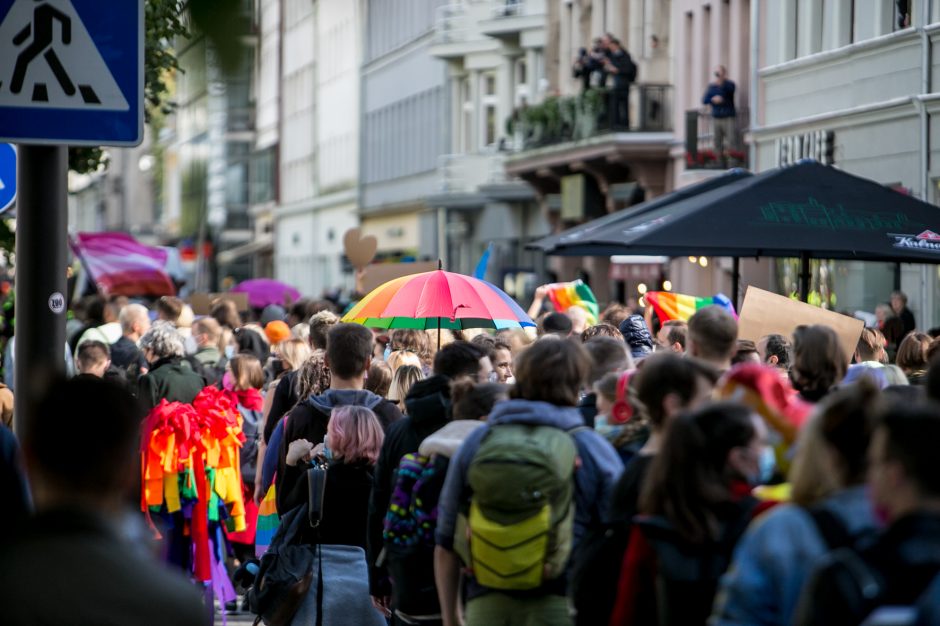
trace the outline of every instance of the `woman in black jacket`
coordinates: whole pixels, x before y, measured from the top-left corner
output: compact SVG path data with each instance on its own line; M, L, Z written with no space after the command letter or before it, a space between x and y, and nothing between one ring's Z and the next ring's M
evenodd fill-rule
M346 405L334 408L328 423L326 441L315 446L304 439L291 442L287 454L287 465L295 465L319 456L329 462L325 487L322 519L318 528L305 530L303 541L312 544L332 544L356 546L366 549L368 509L373 483L373 471L384 437L380 422L372 410L362 406ZM306 481L298 481L295 488L287 497L285 510L290 510L307 501L308 493Z

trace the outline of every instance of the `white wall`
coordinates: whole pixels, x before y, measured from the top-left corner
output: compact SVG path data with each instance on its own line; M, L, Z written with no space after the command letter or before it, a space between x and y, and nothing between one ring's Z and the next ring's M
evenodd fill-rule
M281 0L260 0L260 42L258 58L256 85L257 90L256 101L256 148L263 149L275 144L278 139L278 128L280 117L279 104L280 82L280 36Z
M321 191L354 184L358 175L359 85L360 80L358 71L361 61L360 29L361 19L358 2L349 0L320 0L318 4L317 71L317 137L319 146L318 165L318 181Z
M314 4L309 0L285 0L282 81L282 115L283 135L281 143L281 199L284 205L312 198L315 192L314 180L315 174L315 141L314 128L315 102L314 98L316 49L314 44L316 36Z

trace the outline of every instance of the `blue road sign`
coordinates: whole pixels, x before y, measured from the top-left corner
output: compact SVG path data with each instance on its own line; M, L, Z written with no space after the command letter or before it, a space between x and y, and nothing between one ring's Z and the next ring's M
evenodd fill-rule
M20 143L88 145L138 145L143 136L143 35L144 13L143 0L122 0L115 2L96 0L0 0L0 139Z
M9 144L0 143L0 213L6 211L12 204L16 195L16 153L14 147Z

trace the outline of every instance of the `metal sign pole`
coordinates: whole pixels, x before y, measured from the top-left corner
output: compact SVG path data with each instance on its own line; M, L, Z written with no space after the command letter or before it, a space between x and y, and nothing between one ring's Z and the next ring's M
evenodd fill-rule
M15 303L15 428L20 433L33 414L44 385L53 377L65 373L64 348L65 341L67 265L67 147L59 145L20 145L18 150Z

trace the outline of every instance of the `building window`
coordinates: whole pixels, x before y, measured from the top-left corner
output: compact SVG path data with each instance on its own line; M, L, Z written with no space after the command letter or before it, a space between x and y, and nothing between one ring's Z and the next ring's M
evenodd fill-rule
M472 148L473 125L474 119L474 109L470 79L466 77L460 80L460 104L461 108L460 115L460 134L459 151L462 153L470 152Z
M483 131L482 139L480 148L495 145L497 139L497 113L498 99L496 93L496 73L486 73L481 76L482 81L481 100Z
M912 16L913 14L913 6L916 0L895 0L894 4L893 27L893 31L901 30L912 26L913 22Z

